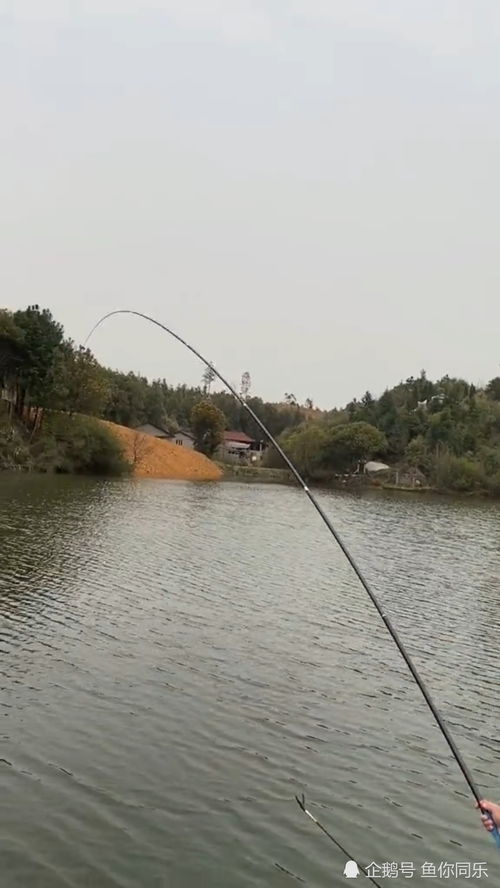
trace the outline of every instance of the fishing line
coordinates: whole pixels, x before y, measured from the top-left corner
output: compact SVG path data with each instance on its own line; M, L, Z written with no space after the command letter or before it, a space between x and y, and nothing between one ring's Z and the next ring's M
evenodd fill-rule
M245 400L214 366L199 351L168 327L155 319L141 312L125 309L110 311L99 319L90 332L84 344L86 346L92 335L104 321L116 315L127 314L142 318L163 330L183 345L207 367L211 369L217 377L248 413L276 450L314 507L342 551L389 632L422 694L464 778L482 813L490 816L480 805L482 797L473 777L431 696L424 681L417 670L396 629L351 552L298 471L275 438ZM500 832L495 825L491 833L498 847L500 848Z
M300 808L315 824L336 846L346 857L349 861L354 859L349 853L338 841L318 820L306 807L304 793L300 797L296 795L295 798ZM372 877L369 874L361 865L357 863L358 867L361 871L377 888L382 888L377 881Z

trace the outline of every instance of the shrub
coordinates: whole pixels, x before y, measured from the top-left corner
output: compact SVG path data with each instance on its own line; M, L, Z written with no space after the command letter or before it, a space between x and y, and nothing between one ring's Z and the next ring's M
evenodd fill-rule
M404 456L407 465L412 467L417 468L425 474L430 472L432 464L432 460L428 445L422 435L418 435L410 441L406 448Z
M64 473L78 473L102 475L120 475L129 472L131 467L124 457L120 444L112 433L96 419L75 415L53 414L45 417L42 429L32 446L35 466L39 471L52 471Z
M486 481L482 465L478 461L464 457L458 457L448 453L443 453L436 458L435 467L435 480L438 488L459 492L468 492L487 488Z
M30 450L25 436L20 428L10 422L10 420L0 417L0 470L27 469L31 467L31 459Z
M500 471L498 471L491 475L486 478L486 487L489 493L495 496L500 496Z

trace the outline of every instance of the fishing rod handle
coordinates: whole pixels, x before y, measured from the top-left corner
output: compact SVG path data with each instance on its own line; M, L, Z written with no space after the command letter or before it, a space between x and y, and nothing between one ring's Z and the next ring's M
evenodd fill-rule
M500 849L500 833L499 829L495 824L491 833L492 837L494 840L499 849Z
M493 825L493 829L489 831L492 837L496 844L500 848L500 831L494 820L492 815L490 811L482 807L482 806L478 798L478 802L477 806L479 807L481 815L486 817L490 820Z

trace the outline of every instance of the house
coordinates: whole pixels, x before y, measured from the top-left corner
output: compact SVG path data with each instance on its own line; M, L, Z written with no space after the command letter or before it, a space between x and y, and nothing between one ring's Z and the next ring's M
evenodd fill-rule
M174 443L178 446L183 446L189 449L194 449L194 436L189 432L185 430L180 430L174 435L169 436L169 440Z
M136 428L136 431L164 440L166 440L179 446L183 446L189 449L194 449L194 438L192 434L185 430L180 430L174 434L159 426L150 423L146 423Z
M168 431L158 426L148 423L146 423L137 427L136 427L135 431L145 434L150 435L154 437L167 440L170 439L171 435Z
M223 442L226 447L237 450L248 450L254 442L246 433L239 431L223 431Z
M255 440L250 437L244 432L232 430L223 432L223 440L218 450L217 454L218 458L229 462L239 462L254 463L260 461L265 447L264 442Z

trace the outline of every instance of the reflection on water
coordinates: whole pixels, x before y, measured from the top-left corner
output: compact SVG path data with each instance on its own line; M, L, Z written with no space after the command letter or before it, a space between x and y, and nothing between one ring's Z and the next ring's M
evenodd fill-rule
M498 851L481 829L463 781L385 629L342 557L300 490L266 486L112 482L3 476L0 489L0 772L2 776L0 847L3 883L11 888L75 886L288 886L296 874L312 886L344 885L344 859L298 810L292 796L304 789L312 809L361 862L486 860L492 880L499 869ZM419 665L484 792L500 797L498 647L500 619L499 513L495 505L422 498L359 497L321 493L322 503L363 565Z

